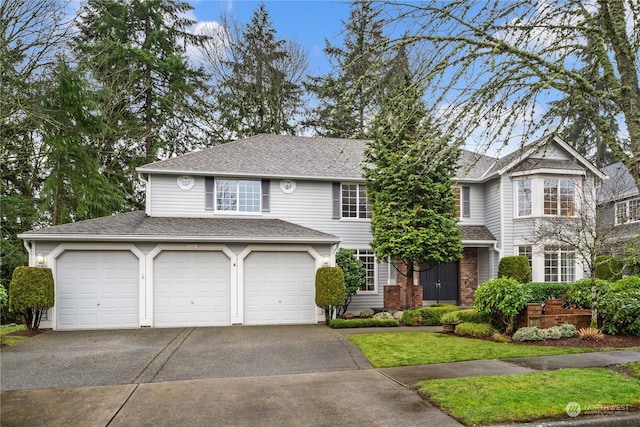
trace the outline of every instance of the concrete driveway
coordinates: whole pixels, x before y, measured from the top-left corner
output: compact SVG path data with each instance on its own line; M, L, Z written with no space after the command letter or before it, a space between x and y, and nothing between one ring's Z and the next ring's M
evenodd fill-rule
M21 425L83 425L87 426L176 425L333 426L361 424L405 426L422 425L445 426L459 424L423 400L415 393L372 368L357 348L340 333L322 325L274 326L58 332L50 331L14 346L3 348L0 357L1 385L0 422L2 426Z

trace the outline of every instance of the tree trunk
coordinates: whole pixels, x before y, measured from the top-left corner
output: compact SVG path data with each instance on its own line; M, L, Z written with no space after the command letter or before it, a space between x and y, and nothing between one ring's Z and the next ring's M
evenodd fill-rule
M404 306L408 309L414 310L413 309L417 308L414 301L414 265L413 261L409 260L405 260L406 268L406 276L405 291L404 293L405 297Z

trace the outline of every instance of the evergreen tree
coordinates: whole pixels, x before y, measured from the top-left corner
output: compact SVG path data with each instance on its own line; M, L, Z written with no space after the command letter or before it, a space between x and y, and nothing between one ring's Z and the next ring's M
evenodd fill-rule
M253 14L250 22L242 30L238 23L223 19L225 31L217 33L227 39L226 49L222 52L217 44L207 46L204 52L209 64L216 88L215 99L220 133L225 140L247 137L260 133L279 134L296 134L298 127L297 121L302 107L302 81L307 69L306 53L294 42L278 39L265 4L260 4Z
M451 185L460 151L442 134L426 112L426 108L422 99L423 91L412 84L409 74L404 72L404 82L386 92L382 110L374 122L375 126L372 140L366 152L366 159L370 166L365 168L365 176L367 180L367 195L372 205L372 216L371 229L373 237L372 246L378 259L390 257L396 262L406 265L406 299L402 304L407 308L413 308L414 269L424 263L435 264L441 262L449 262L461 258L462 252L461 235L456 221L455 200ZM401 82L403 73L399 70L393 74L395 82Z
M47 116L41 130L43 149L47 157L42 168L46 174L40 196L44 210L49 213L50 220L53 225L108 215L122 210L126 205L124 193L116 184L112 183L102 174L98 149L94 141L104 127L103 117L100 112L93 93L77 70L71 68L64 60L60 59L51 73L50 85L42 96L43 110Z
M103 145L108 148L107 157L122 153L119 149L124 143L127 152L136 154L123 162L131 169L141 161L153 161L160 158L189 151L207 143L202 123L208 112L205 96L205 72L190 65L186 57L186 46L201 44L206 37L193 35L186 29L195 22L183 17L192 7L187 3L176 0L88 0L82 9L79 19L79 33L74 42L74 49L81 63L101 85L103 109L112 129L104 134Z
M351 138L368 138L371 120L379 110L379 96L381 89L381 78L386 73L385 69L388 63L384 58L384 52L388 39L383 33L383 24L379 10L373 8L371 2L362 0L353 2L348 22L344 23L344 47L332 45L326 40L325 53L336 71L332 74L320 77L312 77L306 88L317 97L318 105L311 113L306 125L312 127L320 136Z

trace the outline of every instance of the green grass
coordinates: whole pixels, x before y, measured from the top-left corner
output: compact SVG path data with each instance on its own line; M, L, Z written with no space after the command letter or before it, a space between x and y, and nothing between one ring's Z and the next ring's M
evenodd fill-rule
M428 332L395 332L354 335L347 337L358 346L372 365L376 368L452 362L472 360L510 358L583 353L595 351L587 348L567 348L501 343L484 340L458 337L444 334Z
M626 367L635 373L638 378L640 379L640 362L631 362L633 363L628 363L624 365L622 365Z
M528 374L478 377L424 381L416 385L420 393L439 406L465 425L471 425L507 422L522 422L546 418L569 418L565 412L568 402L578 402L583 412L596 412L609 405L631 406L636 407L640 405L640 381L606 369L597 368L577 369L572 368L550 372L537 372Z
M15 336L5 335L14 331L26 329L24 325L0 325L0 345L12 345L22 341L28 338L24 336Z

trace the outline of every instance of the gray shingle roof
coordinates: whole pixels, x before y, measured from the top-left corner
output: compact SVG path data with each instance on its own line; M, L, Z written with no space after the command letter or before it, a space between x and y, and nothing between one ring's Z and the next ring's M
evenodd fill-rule
M231 142L166 160L145 165L139 168L138 172L176 173L269 177L304 177L314 179L362 179L362 170L361 166L366 142L364 140L260 134L252 137Z
M604 167L600 170L609 177L603 181L601 189L598 194L598 203L605 203L611 201L624 199L636 196L640 194L633 178L623 163L619 162Z
M76 240L149 241L177 241L258 242L337 243L341 240L336 236L277 219L255 218L219 218L147 217L143 211L136 211L25 232L18 237L26 239Z
M463 242L468 241L496 241L495 237L489 230L486 226L478 225L461 225L460 228Z

